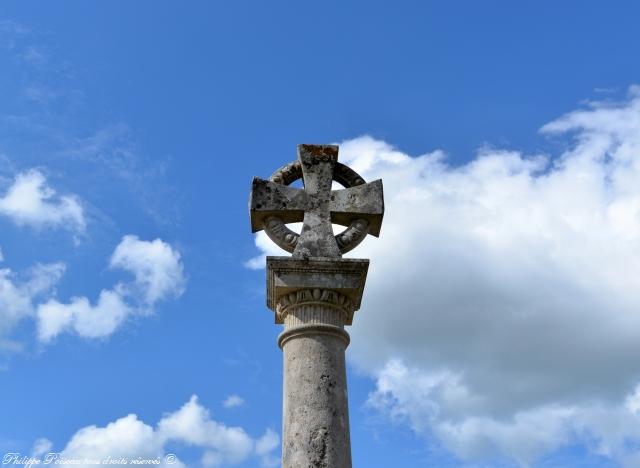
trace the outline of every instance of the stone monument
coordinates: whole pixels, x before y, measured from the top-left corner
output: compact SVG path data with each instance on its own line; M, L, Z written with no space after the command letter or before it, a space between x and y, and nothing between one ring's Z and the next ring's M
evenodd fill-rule
M314 467L345 468L352 467L349 426L345 354L350 338L344 327L352 324L353 314L360 306L369 263L367 259L342 259L342 254L351 250L369 234L379 236L384 209L382 180L367 183L355 172L338 161L338 147L331 145L298 145L298 159L276 171L269 180L253 178L250 200L250 213L252 232L263 230L278 246L291 253L292 257L267 257L267 305L275 314L275 322L285 327L278 340L284 359L282 468L309 468ZM303 222L300 234L293 232L285 224ZM332 224L347 226L345 231L334 236ZM304 189L289 186L302 177ZM332 191L333 180L345 188Z

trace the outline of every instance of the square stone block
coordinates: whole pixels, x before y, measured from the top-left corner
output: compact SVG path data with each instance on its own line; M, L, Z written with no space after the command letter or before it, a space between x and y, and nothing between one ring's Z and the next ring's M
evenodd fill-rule
M349 259L316 257L316 258L301 259L290 257L280 257L268 256L266 261L267 271L267 305L272 311L276 312L276 305L279 298L284 295L304 289L323 289L335 291L348 297L355 306L355 310L359 310L369 265L369 259ZM276 324L278 319L276 314Z

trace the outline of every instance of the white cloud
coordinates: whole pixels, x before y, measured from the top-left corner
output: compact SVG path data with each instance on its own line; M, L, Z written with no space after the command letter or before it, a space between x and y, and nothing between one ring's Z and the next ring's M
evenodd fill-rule
M31 457L36 458L40 458L50 452L53 446L52 442L48 439L44 438L40 438L35 441L32 448Z
M208 411L198 403L197 397L193 396L189 402L176 412L163 418L158 425L158 433L161 440L175 440L184 442L191 445L207 448L209 460L213 460L211 454L215 452L217 459L221 462L226 462L234 464L240 463L250 455L253 449L253 441L242 428L234 427L228 427L211 419Z
M32 297L36 297L40 294L50 291L63 275L66 269L66 265L60 261L56 263L44 264L37 264L29 269L27 271L28 280L23 283L23 287Z
M53 299L39 305L37 310L38 318L38 337L40 341L47 342L62 332L72 329L80 336L88 338L96 338L108 336L116 330L133 310L125 301L117 290L102 290L95 306L92 306L86 297L74 297L69 304L63 304Z
M18 274L7 268L0 269L0 338L5 336L23 319L32 317L34 313L34 301L38 298L49 293L65 272L65 265L61 263L53 264L39 264L22 274Z
M264 435L257 440L255 446L255 452L260 457L262 467L274 467L280 465L280 460L274 455L274 451L280 446L280 439L277 433L268 428Z
M273 452L278 444L278 436L269 430L261 438L254 440L241 427L230 427L211 418L209 411L200 404L197 397L193 397L177 411L165 415L154 427L142 421L134 414L123 417L102 427L91 425L78 430L69 441L60 456L69 459L96 459L100 460L110 457L114 459L122 457L129 458L160 459L160 466L187 466L178 458L170 464L165 458L168 454L167 445L171 444L172 449L176 447L175 443L197 448L202 450L201 461L204 466L237 465L245 462L253 456L258 456L262 461L273 459ZM52 448L49 443L46 450Z
M159 239L152 241L142 241L132 235L126 235L116 248L111 258L110 264L111 268L121 268L134 274L136 283L146 302L152 304L169 296L177 297L182 294L185 282L180 254L168 244Z
M244 403L244 399L239 396L235 394L231 394L233 395L230 395L224 400L223 405L226 408L232 408L242 406Z
M260 232L255 238L256 245L263 253L252 258L246 261L244 265L246 267L254 270L265 269L266 255L282 255L284 251L278 247L268 238L264 232Z
M580 427L576 418L579 413L572 407L550 405L503 415L503 417L493 417L483 411L484 398L474 393L465 385L460 376L445 371L430 373L418 368L408 368L399 361L390 361L377 375L376 390L369 395L368 405L387 415L393 420L406 423L419 434L436 436L446 448L462 458L472 460L486 460L502 455L514 460L521 466L528 466L537 458L560 447L571 439L570 435Z
M104 426L100 427L94 425L85 427L76 432L61 453L62 457L69 459L85 459L83 458L102 460L108 457L115 459L123 457L132 458L141 457L147 459L158 457L162 462L160 466L170 466L164 463L163 443L158 437L154 428L139 420L135 414L128 415ZM185 466L178 462L177 466Z
M638 385L633 393L628 396L625 403L626 408L633 414L640 416L640 385Z
M31 170L17 175L13 183L8 189L4 197L0 198L0 214L8 217L19 226L25 225L39 229L45 227L59 227L72 230L77 233L84 232L86 224L83 208L77 198L72 195L56 196L56 191L46 184L46 179L42 173L36 170Z
M153 307L158 301L181 294L184 290L185 280L179 253L168 244L158 239L151 241L142 241L134 236L125 236L116 248L112 257L110 266L131 272L134 276L134 281L118 283L110 289L103 289L94 305L86 296L74 297L66 304L56 299L54 287L65 272L64 263L38 264L25 272L18 274L7 268L0 268L0 350L15 351L21 349L21 344L7 339L9 333L22 319L31 318L37 320L37 333L39 341L47 344L62 332L73 332L85 338L98 338L110 336L132 315L145 315L153 312Z
M4 261L4 257L1 247L0 250L0 262Z
M87 297L73 297L69 303L62 303L55 299L51 299L37 307L38 329L38 337L41 342L47 343L64 331L72 331L85 338L97 338L109 336L114 332L133 314L143 315L151 312L151 308L156 302L171 296L179 296L184 290L185 279L179 253L168 244L159 239L152 241L141 241L135 236L128 235L124 237L113 253L110 263L111 268L119 268L132 272L135 279L133 284L125 283L118 283L111 289L102 290L94 306Z
M384 179L386 212L380 240L369 238L349 255L372 259L362 307L351 329L351 360L374 377L378 386L371 399L387 414L402 414L414 408L421 417L402 416L418 433L435 438L460 457L472 459L502 455L526 464L570 441L578 441L625 464L639 455L632 449L640 440L640 420L627 408L640 378L640 185L640 88L632 88L628 101L617 104L592 103L588 108L573 112L543 127L542 133L573 137L566 153L553 157L483 147L471 162L455 168L447 164L444 153L437 151L412 158L386 143L366 136L341 143L340 158L369 180ZM391 378L403 369L410 373L403 378ZM258 247L267 243L263 234L258 235ZM634 442L623 445L625 436Z

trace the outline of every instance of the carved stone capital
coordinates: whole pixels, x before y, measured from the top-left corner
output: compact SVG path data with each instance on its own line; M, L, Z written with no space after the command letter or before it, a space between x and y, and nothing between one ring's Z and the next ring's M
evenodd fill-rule
M359 309L369 264L368 260L324 258L298 259L287 257L267 257L267 306L275 312L275 321L288 327L304 324L323 323L338 326L351 325L354 312Z
M276 303L276 322L292 326L309 323L329 323L338 326L351 323L355 307L354 303L348 296L332 290L315 288L313 289L302 289L280 296Z

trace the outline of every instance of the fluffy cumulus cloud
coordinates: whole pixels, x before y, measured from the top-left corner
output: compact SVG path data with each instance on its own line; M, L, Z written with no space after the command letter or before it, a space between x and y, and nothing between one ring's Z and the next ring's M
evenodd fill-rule
M151 313L156 302L171 297L177 297L183 292L185 281L180 254L170 245L159 239L151 241L140 240L136 236L128 235L123 238L111 257L110 267L129 271L135 279L131 282L120 282L111 289L102 290L94 305L87 297L73 297L69 303L63 303L53 298L37 306L38 332L39 341L47 343L64 331L72 331L83 337L90 338L98 338L110 335L120 327L128 317L134 314L141 315Z
M0 268L0 350L15 350L17 344L8 338L9 333L21 320L35 317L35 303L42 297L52 292L53 288L65 272L65 265L61 263L52 264L39 264L24 272L17 273L8 268Z
M58 227L68 229L81 234L85 229L86 223L82 206L76 197L72 195L57 196L55 190L48 185L45 177L39 170L31 170L18 174L4 196L0 198L0 214L4 215L20 226L24 225L40 229L46 227Z
M179 253L166 243L158 239L151 241L141 241L135 236L129 235L124 237L113 253L110 264L111 268L121 268L134 274L136 284L146 302L152 304L169 296L179 296L184 290L184 275Z
M130 414L102 427L91 425L77 431L59 454L59 460L98 460L126 458L130 460L141 459L159 459L161 466L184 467L193 464L197 460L191 460L187 463L168 451L167 446L176 447L194 447L200 450L199 464L208 467L240 465L254 457L258 458L263 466L273 466L274 452L279 444L279 438L273 431L267 430L263 436L254 439L241 427L230 427L211 418L209 411L200 404L197 397L193 397L177 411L165 415L155 427L145 423L134 414ZM34 446L34 451L42 455L53 447L47 439L39 439ZM95 466L88 463L84 465L80 462L77 466Z
M350 351L353 362L374 377L377 386L368 403L390 417L407 423L419 434L435 439L461 459L482 460L503 457L524 466L568 444L581 443L592 451L632 467L640 460L640 408L637 386L640 381L640 115L640 88L632 88L625 102L591 103L542 127L542 134L568 143L563 154L541 155L485 147L466 165L450 166L441 150L417 156L406 155L385 142L365 136L340 143L340 158L369 180L384 179L386 210L381 239L368 239L351 255L372 259L362 310L355 317ZM261 234L257 246L268 245Z
M96 338L111 335L134 310L126 302L118 290L102 290L96 303L92 305L87 297L75 297L68 303L61 303L54 299L39 305L37 310L38 322L38 336L41 341L47 342L62 332L68 329L73 329L78 335L89 338Z

